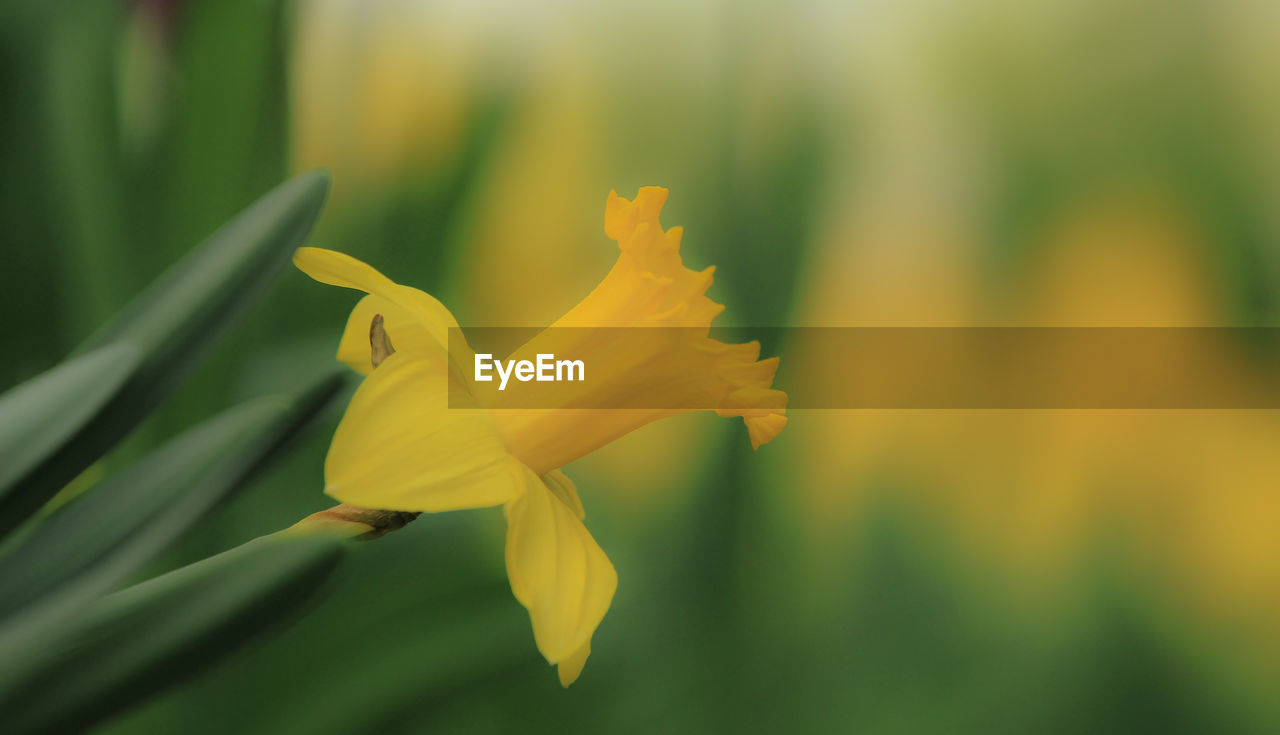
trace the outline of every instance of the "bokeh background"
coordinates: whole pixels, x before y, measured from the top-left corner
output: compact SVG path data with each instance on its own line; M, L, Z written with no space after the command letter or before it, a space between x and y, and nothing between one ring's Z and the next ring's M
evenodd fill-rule
M295 171L330 169L335 189L312 243L349 252L443 299L467 326L548 324L590 289L615 258L601 227L605 194L657 183L672 189L663 222L685 226L685 262L719 267L712 296L728 305L725 323L757 326L1278 325L1280 267L1280 5L1239 0L964 0L603 3L391 0L179 0L72 2L9 0L0 10L0 220L3 224L0 387L51 366L167 266L242 207ZM620 586L581 681L564 691L540 658L503 572L501 513L481 511L430 516L355 552L322 602L290 629L110 725L108 733L545 731L666 732L1276 732L1280 726L1280 417L1273 411L797 411L782 437L753 455L741 424L693 414L648 427L572 466L596 536L619 570ZM106 462L120 464L238 398L289 390L328 368L352 296L292 273L168 406ZM200 558L323 509L321 466L336 412L297 451L195 533L157 571Z

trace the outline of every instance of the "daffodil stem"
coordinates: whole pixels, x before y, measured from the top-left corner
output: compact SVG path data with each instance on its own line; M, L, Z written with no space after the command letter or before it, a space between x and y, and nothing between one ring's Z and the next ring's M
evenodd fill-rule
M340 504L326 510L315 513L303 519L286 530L290 532L328 532L359 541L364 541L376 539L401 528L418 517L419 513L361 508L345 504Z

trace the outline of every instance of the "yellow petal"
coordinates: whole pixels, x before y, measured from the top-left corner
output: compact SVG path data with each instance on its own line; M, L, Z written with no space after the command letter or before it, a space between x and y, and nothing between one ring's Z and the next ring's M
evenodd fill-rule
M553 493L572 510L580 520L585 519L585 511L577 491L575 483L560 469L555 469L543 475L542 479Z
M732 345L714 341L694 328L634 329L551 328L540 333L509 357L533 361L539 353L583 359L591 375L588 380L541 385L534 404L529 403L528 393L517 390L498 391L486 383L476 395L481 404L493 409L493 416L512 454L540 474L566 465L648 423L678 413L695 410L715 410L719 415L743 417L755 447L775 437L785 424L786 393L770 388L779 362L776 358L760 361L758 342Z
M449 328L458 329L457 321L445 306L425 292L395 283L368 264L340 252L311 247L302 247L295 252L293 260L297 267L315 280L330 285L359 290L378 297L384 301L362 302L370 318L377 313L382 313L388 324L388 334L398 350L393 323L415 323L429 334L438 349L445 352L449 347ZM348 332L358 325L354 311L348 325ZM398 314L386 313L394 310L386 307L387 302L399 308ZM364 325L366 345L368 324L366 319Z
M537 647L550 664L566 663L566 675L582 665L577 657L585 658L584 648L607 611L616 589L617 577L613 566L582 523L576 512L528 468L523 467L524 492L505 507L508 524L506 555L508 574L514 595L529 611Z
M639 227L652 223L656 223L670 192L664 187L649 186L640 188L634 201L619 197L615 190L610 192L606 202L605 224L604 228L607 236L620 243L627 241Z
M476 394L482 404L491 409L512 454L540 474L565 465L654 420L689 410L714 410L721 415L743 417L754 448L773 439L785 425L786 393L771 388L779 359L759 360L759 343L727 344L709 337L710 324L724 308L705 295L713 281L714 267L696 271L685 266L680 254L682 230L676 226L664 231L659 220L668 190L658 187L643 187L633 201L611 192L606 204L605 233L619 244L619 259L598 286L552 326L515 351L509 360L532 360L539 354L572 356L590 366L590 380L558 383L541 391L537 408L530 408L520 391L502 392L484 383Z
M380 296L368 295L360 300L351 312L339 346L337 356L339 360L358 372L368 375L372 370L370 338L370 326L374 316L381 315L384 320L384 328L394 349L429 355L435 352L443 356L433 334L415 319L412 313Z
M590 653L590 640L588 640L579 650L558 664L558 674L562 686L567 688L578 678Z
M749 437L752 443L753 449L757 449L762 445L777 437L786 425L788 420L786 416L779 412L756 417L744 417L744 421L748 429Z
M470 394L435 356L424 356L400 348L366 378L354 396L334 436L325 465L326 493L342 502L363 507L392 510L433 512L500 505L515 497L521 488L517 477L513 477L510 465L514 464L491 418L483 411L448 407L451 400L456 407L472 400Z

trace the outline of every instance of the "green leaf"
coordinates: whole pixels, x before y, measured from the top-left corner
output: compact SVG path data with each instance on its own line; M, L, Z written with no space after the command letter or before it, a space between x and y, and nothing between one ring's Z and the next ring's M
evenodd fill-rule
M291 618L313 600L317 590L335 568L341 556L342 542L326 535L275 535L252 542L104 598L96 608L50 639L36 639L0 658L0 705L6 734L78 732L212 665L263 630Z
M312 735L344 735L357 732L398 732L400 723L411 721L431 731L430 709L442 708L466 693L483 690L504 676L531 668L554 679L556 673L538 655L530 640L526 617L510 614L510 597L504 592L498 600L469 601L456 605L441 605L448 617L435 610L422 610L422 630L395 636L396 644L379 650L377 666L369 666L367 653L359 649L336 651L310 670L294 675L312 687L327 688L342 695L318 698L296 686L279 686L275 691L281 696L267 704L276 706L260 715L261 732L297 732Z
M169 360L165 365L148 365L152 372L170 373L175 368L190 368L197 360L190 350L205 351L213 335L208 330L223 330L253 305L247 296L258 296L289 262L294 250L301 245L319 215L329 188L329 176L323 172L310 172L278 186L217 231L128 305L121 313L86 342L82 349L120 340L136 341L148 352L156 351Z
M51 616L50 606L77 605L111 590L147 564L233 492L241 488L276 451L322 409L344 384L342 375L331 375L294 401L277 398L262 399L238 406L206 421L148 455L142 461L59 509L8 555L0 559L0 620L45 598L53 600L38 608L40 619ZM0 648L8 635L0 633Z
M302 243L320 213L329 185L327 174L315 171L282 184L233 219L160 278L80 348L84 352L119 342L133 345L143 356L131 374L100 409L86 416L73 437L31 472L15 478L18 488L0 497L0 534L11 529L33 513L57 491L126 435L180 384L216 343L254 304L289 261L292 252Z
M0 396L0 507L13 490L17 482L54 458L62 448L72 441L77 431L115 395L139 363L138 351L128 344L115 344L94 351L64 363L13 388Z

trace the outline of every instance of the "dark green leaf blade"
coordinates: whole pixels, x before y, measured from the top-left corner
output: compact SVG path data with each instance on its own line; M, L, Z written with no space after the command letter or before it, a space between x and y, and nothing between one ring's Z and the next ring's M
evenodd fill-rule
M127 470L102 483L56 512L9 554L0 559L0 620L47 597L56 596L55 605L75 605L114 589L171 544L228 496L238 490L329 402L345 382L340 374L330 376L292 401L281 398L260 399L231 409L175 438ZM39 616L46 619L52 612L42 608ZM0 651L7 636L0 634Z
M24 476L15 478L16 489L0 497L0 533L7 532L32 514L58 490L121 439L174 390L215 344L253 305L289 262L292 253L304 240L321 211L330 184L326 174L313 171L277 187L225 225L170 270L80 348L83 352L113 343L131 343L143 356L133 373L103 407L92 415L72 438Z
M81 350L120 340L134 340L147 351L158 351L170 361L167 365L150 365L151 370L188 368L199 359L191 351L202 352L212 340L208 330L223 330L253 305L250 296L258 296L290 261L293 251L301 245L318 218L329 190L329 175L318 171L304 174L277 186L218 230L163 275L85 343Z
M17 482L55 454L73 438L79 428L114 396L140 362L138 351L129 344L112 344L66 362L19 385L0 395L0 504L12 492Z
M273 534L104 598L94 610L58 632L52 640L36 640L0 661L0 711L4 712L6 733L50 733L82 730L210 666L265 629L289 619L310 603L341 558L342 543L336 538L320 534Z

